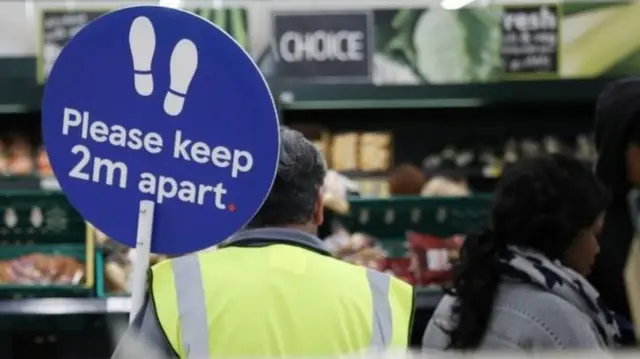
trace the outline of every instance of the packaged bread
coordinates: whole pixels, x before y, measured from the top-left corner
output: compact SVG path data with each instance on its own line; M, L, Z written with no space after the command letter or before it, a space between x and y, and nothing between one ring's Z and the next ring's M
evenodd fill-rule
M12 282L14 276L13 275L9 261L0 261L0 283L8 283Z
M15 175L28 175L32 173L34 169L34 164L32 156L31 146L24 137L18 136L13 141L9 148L9 164L8 169L10 174Z
M360 135L360 142L362 146L371 146L386 147L390 147L392 143L392 134L388 132L365 132Z
M54 255L38 253L32 253L10 260L0 262L0 282L5 283L29 285L75 285L81 283L85 276L84 269L84 264L74 258L61 255Z
M358 168L363 171L387 171L391 165L392 159L392 137L390 133L384 132L370 132L366 133L362 133L359 138Z
M331 146L331 163L334 169L340 171L357 170L358 140L358 133L345 133L343 134L338 134L333 136Z
M113 293L122 294L130 292L132 269L133 271L133 265L136 259L136 254L135 249L126 248L125 250L114 250L110 251L105 263L105 275L107 291L109 293ZM168 258L167 256L151 253L149 256L149 267ZM108 238L108 242L115 242ZM115 247L108 247L114 249Z
M57 281L62 283L69 284L79 284L84 277L84 269L82 264L72 258L59 256L53 259L58 262L53 265L59 266Z
M126 292L127 287L128 273L128 268L124 265L119 264L114 261L107 261L105 268L105 274L107 289L108 292L113 293L122 293Z
M421 191L420 195L426 197L464 197L470 195L470 190L467 184L466 180L459 180L457 181L453 179L441 176L432 177L427 183L425 183Z
M358 167L361 171L370 172L385 171L389 169L391 162L391 155L387 149L371 148L363 148L360 152L358 157L359 159L358 163Z
M345 176L340 174L333 170L329 170L325 176L324 187L324 206L340 214L347 214L349 210L349 203L347 200L347 196L349 192L354 192L358 190L357 184Z
M46 150L42 147L41 147L38 152L36 160L38 168L38 171L40 175L45 177L53 175L53 171Z
M358 191L362 197L366 197L381 198L389 196L389 185L386 177L381 177L377 178L369 178L359 179L355 181L358 187Z

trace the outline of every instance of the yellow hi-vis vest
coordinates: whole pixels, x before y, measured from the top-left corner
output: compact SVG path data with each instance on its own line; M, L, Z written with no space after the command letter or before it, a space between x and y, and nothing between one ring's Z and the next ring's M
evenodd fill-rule
M228 357L254 357L341 356L371 350L407 349L413 313L414 292L411 286L387 274L350 264L307 249L285 244L274 244L258 248L230 247L210 252L202 252L161 262L151 268L150 290L160 324L177 357L185 359L198 359Z

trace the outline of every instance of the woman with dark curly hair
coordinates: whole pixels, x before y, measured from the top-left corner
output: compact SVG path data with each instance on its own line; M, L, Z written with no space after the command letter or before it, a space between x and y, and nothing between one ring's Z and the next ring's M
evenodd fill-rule
M612 312L604 306L599 294L585 278L594 262L599 249L597 238L601 229L605 210L609 202L609 193L586 166L574 159L558 155L522 161L506 172L497 186L492 212L491 229L478 236L470 236L462 248L459 261L454 268L454 281L452 287L439 304L426 330L423 340L424 348L458 350L499 349L532 351L570 349L603 349L617 345L619 331Z

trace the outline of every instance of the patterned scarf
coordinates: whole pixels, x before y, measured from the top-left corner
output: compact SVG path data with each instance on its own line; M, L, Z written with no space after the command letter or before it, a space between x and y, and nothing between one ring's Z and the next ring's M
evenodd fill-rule
M558 261L551 261L547 257L536 251L521 248L509 247L509 251L503 256L502 263L506 267L503 274L509 279L532 284L558 296L571 303L590 317L595 327L605 343L610 347L615 347L620 340L620 331L615 320L615 314L607 308L594 287L582 276L576 272L564 266Z

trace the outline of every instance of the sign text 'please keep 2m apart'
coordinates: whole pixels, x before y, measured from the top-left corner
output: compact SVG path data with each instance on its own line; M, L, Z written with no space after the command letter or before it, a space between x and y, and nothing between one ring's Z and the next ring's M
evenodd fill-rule
M86 220L111 238L131 247L136 247L140 201L154 201L152 253L184 254L216 245L245 226L262 206L269 193L277 172L280 144L279 123L274 102L266 82L251 58L228 34L208 21L185 11L159 6L142 5L120 9L99 17L88 24L72 38L60 53L47 79L42 102L42 121L43 137L55 175L68 200Z
M71 153L78 156L78 162L67 175L79 180L96 182L124 189L131 185L136 186L141 193L154 196L156 203L161 204L166 200L176 200L199 205L210 204L221 210L228 209L224 199L227 192L224 183L196 183L167 176L158 173L146 172L139 173L138 178L131 178L126 159L104 158L92 156L90 149L84 142L89 141L106 144L135 151L145 151L151 154L167 157L167 160L192 162L202 165L228 169L232 179L250 171L253 166L253 157L250 152L186 138L180 130L176 130L172 138L165 139L159 133L153 132L144 133L140 128L127 128L123 125L108 125L98 119L92 119L90 112L72 108L64 108L62 134L78 138L78 144L71 148Z

